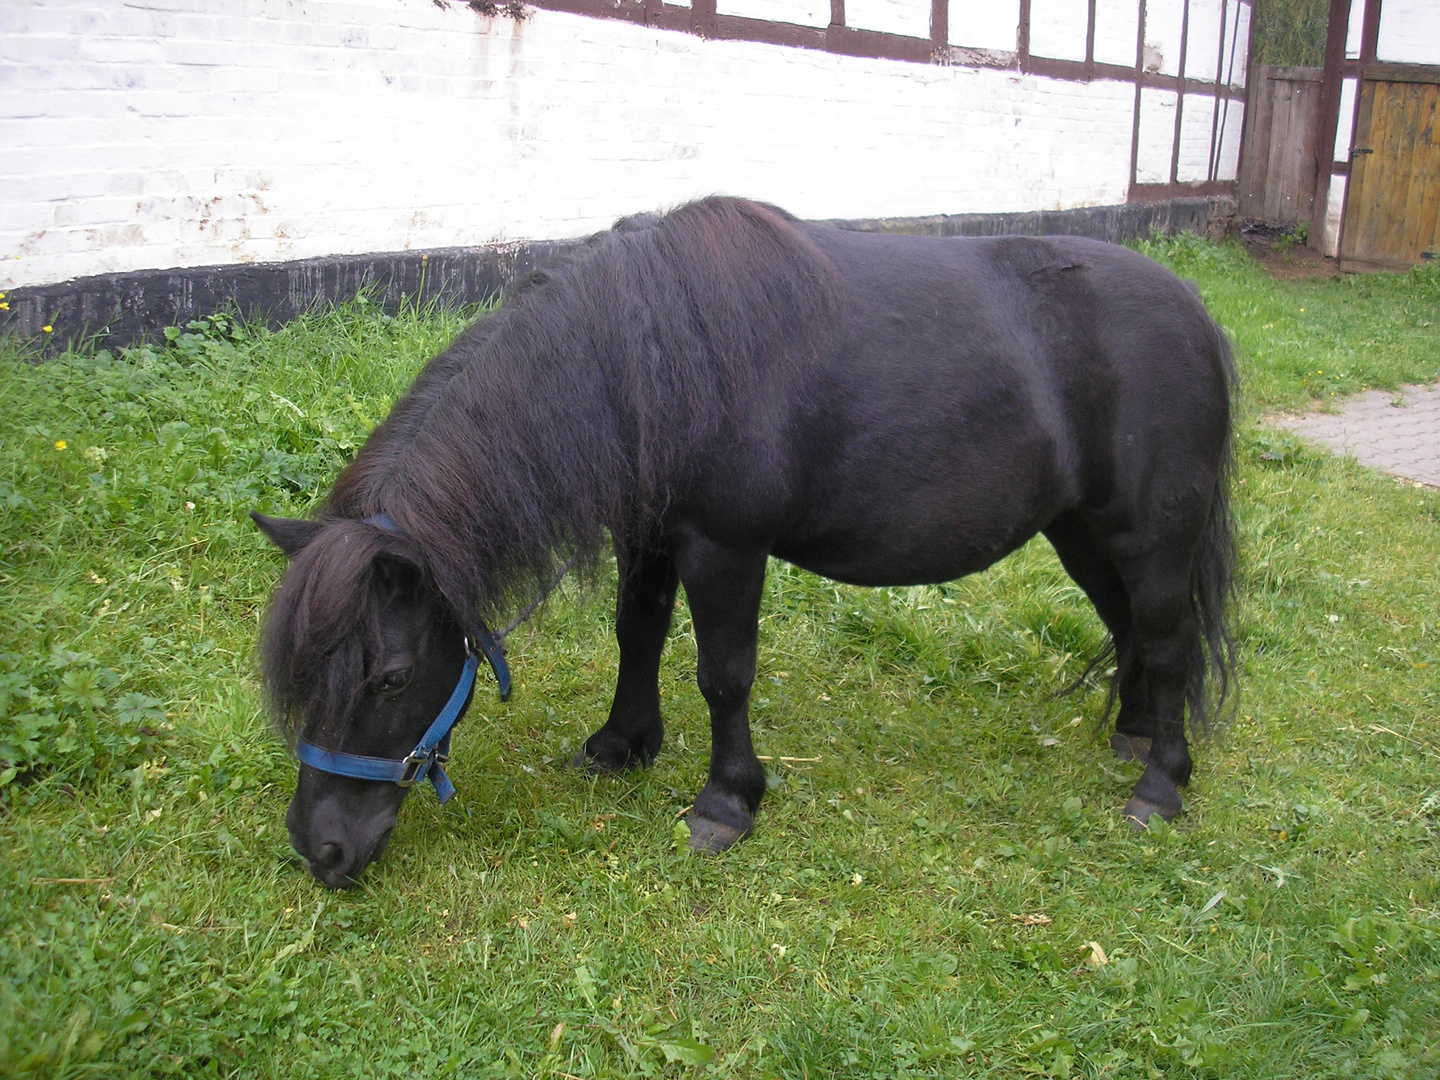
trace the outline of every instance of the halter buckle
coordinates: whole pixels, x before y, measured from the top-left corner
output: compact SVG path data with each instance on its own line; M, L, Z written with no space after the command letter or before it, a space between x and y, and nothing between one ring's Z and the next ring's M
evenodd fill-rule
M413 786L421 777L422 772L426 770L431 763L443 759L440 755L436 754L418 756L412 752L402 762L404 770L400 778L395 781L396 785L406 788Z

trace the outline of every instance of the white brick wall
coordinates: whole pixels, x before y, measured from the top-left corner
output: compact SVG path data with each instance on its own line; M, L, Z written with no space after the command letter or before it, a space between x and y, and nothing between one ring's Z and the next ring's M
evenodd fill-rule
M1214 80L1217 72L1223 0L1189 0L1189 19L1185 68L1184 74L1187 79Z
M1146 0L1146 22L1144 38L1147 51L1147 68L1158 63L1157 72L1167 75L1179 75L1182 32L1184 20L1184 0Z
M1137 149L1136 178L1138 183L1152 184L1169 183L1174 140L1177 94L1172 91L1146 87L1141 93L1139 141Z
M1020 11L1019 0L950 0L948 5L949 43L958 46L1007 52L1016 51Z
M931 6L929 0L845 0L845 22L847 26L924 38L929 37Z
M1386 0L1381 9L1377 43L1377 61L1416 63L1431 65L1440 64L1440 4L1433 0ZM1363 1L1353 6L1363 9Z
M1088 17L1088 0L1031 0L1030 50L1036 56L1079 61L1085 60ZM1133 63L1133 43L1130 56Z
M1134 65L1135 59L1139 13L1139 5L1128 0L1097 0L1094 53L1096 62L1128 66Z
M1177 164L1177 179L1181 182L1195 182L1208 180L1208 175L1215 99L1198 95L1187 95L1183 104L1180 137L1180 152Z
M716 13L779 22L785 22L814 27L826 27L831 20L831 6L829 0L717 0Z
M1000 71L858 59L744 42L725 42L541 10L520 24L422 0L129 0L3 0L0 17L0 289L98 273L577 236L606 226L618 215L720 192L767 198L805 217L864 217L1057 208L1124 202L1128 184L1133 87L1117 82L1064 82Z

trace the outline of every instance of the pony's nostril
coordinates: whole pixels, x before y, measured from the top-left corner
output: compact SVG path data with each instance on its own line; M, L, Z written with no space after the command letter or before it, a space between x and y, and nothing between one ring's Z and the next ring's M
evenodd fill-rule
M339 866L344 861L344 850L339 844L331 842L318 844L310 861L316 871L329 871Z

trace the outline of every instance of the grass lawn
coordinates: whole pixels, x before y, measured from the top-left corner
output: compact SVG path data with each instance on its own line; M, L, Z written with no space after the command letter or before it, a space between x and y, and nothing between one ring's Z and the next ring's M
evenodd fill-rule
M388 317L362 302L265 334L211 319L161 349L65 356L36 367L11 351L0 364L0 1076L535 1077L1436 1077L1440 1066L1440 495L1316 452L1256 419L1351 391L1440 378L1440 270L1319 282L1273 282L1240 249L1183 238L1145 248L1194 280L1235 339L1244 378L1236 492L1242 539L1242 699L1231 727L1199 750L1186 813L1173 825L1136 837L1118 819L1138 768L1111 760L1098 724L1103 692L1057 696L1101 642L1100 624L1042 539L983 574L943 587L870 591L840 586L776 563L769 580L752 717L773 781L753 837L720 859L689 856L679 815L704 780L709 740L688 615L681 606L662 674L668 743L651 771L592 781L558 767L605 716L616 662L611 595L562 589L539 620L510 640L517 693L503 706L486 683L455 739L456 800L445 808L416 788L385 857L347 894L321 890L290 851L282 822L296 768L268 728L252 671L257 622L283 564L244 512L304 513L424 361L463 326L464 315L431 311Z

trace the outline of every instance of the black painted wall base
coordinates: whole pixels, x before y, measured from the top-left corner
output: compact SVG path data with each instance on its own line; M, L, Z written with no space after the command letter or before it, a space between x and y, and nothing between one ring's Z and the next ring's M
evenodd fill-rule
M347 300L368 286L376 302L392 311L404 299L458 304L480 302L498 294L531 269L579 241L560 241L319 258L283 263L140 271L84 278L53 285L16 288L7 292L8 311L0 312L0 335L12 335L50 355L89 338L98 346L126 346L163 339L163 330L218 311L236 314L249 321L275 327L316 306ZM1083 235L1106 240L1124 240L1187 230L1214 237L1228 230L1236 215L1236 202L1227 195L1058 211L837 221L833 224L856 230L951 236L1018 235Z
M1145 238L1158 233L1169 235L1189 231L1218 241L1238 226L1238 204L1234 198L1224 195L1050 211L983 214L940 215L932 217L838 221L834 223L843 227L865 231L912 233L937 236L1076 235L1111 241L1124 241Z

